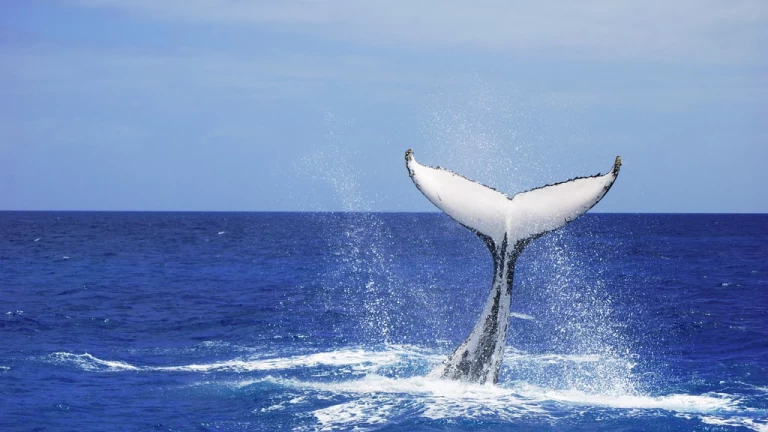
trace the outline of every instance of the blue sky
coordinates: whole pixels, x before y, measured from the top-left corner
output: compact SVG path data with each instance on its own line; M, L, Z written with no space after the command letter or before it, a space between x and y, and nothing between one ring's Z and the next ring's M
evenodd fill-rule
M404 168L403 151L412 147L420 162L447 167L508 193L609 169L616 154L624 159L621 177L596 212L768 212L768 1L583 1L567 6L555 1L398 1L76 0L42 1L0 2L0 210L152 210L313 211L336 210L429 211L434 210L412 185Z

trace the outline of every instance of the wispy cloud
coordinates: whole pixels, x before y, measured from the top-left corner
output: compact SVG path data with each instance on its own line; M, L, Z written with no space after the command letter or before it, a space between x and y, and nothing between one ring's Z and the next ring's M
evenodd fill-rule
M41 44L25 44L0 50L0 62L6 66L0 73L0 79L6 82L15 82L20 85L0 87L0 93L10 96L26 97L24 92L69 95L88 95L107 97L118 92L128 92L134 97L149 96L153 99L159 94L182 97L193 92L220 92L265 100L279 99L283 100L316 98L318 91L323 91L334 85L367 85L371 90L365 98L385 98L395 88L401 88L422 78L416 73L396 68L375 56L342 54L336 55L324 55L285 53L254 57L203 52L174 54L52 46Z
M690 62L736 62L750 64L767 63L764 48L768 43L768 2L761 0L679 0L670 2L655 0L590 0L575 2L545 0L536 2L522 1L483 0L474 2L429 0L415 1L293 0L245 2L234 0L70 0L82 6L105 8L149 18L198 22L218 22L278 26L283 30L305 33L338 40L362 41L378 44L406 43L418 48L457 47L558 58Z

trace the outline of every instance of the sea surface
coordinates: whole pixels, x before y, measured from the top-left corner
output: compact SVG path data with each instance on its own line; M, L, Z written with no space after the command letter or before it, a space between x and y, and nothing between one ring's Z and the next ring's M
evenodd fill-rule
M768 431L768 215L588 214L561 230L534 242L518 260L507 349L499 384L482 386L425 377L470 333L490 289L492 261L482 241L444 215L434 213L256 213L0 212L0 431L180 431L379 430L386 431L497 430L624 431L639 430Z

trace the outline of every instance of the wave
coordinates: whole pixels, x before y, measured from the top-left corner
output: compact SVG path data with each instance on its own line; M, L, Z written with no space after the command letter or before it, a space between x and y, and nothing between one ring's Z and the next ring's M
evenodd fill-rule
M446 401L478 403L485 407L509 408L511 406L524 406L533 403L554 402L572 405L626 409L657 409L685 413L712 413L739 410L739 399L729 395L714 393L699 395L677 394L661 396L607 394L593 394L570 390L555 390L526 385L483 385L423 377L401 378L392 378L375 375L368 375L361 379L330 383L283 378L268 377L263 379L240 382L239 385L250 385L266 382L300 390L311 390L342 394L383 394L416 396L420 395Z
M299 368L326 367L351 367L355 371L372 371L385 366L408 362L421 361L427 364L434 366L444 359L444 353L431 352L410 345L390 345L384 350L377 351L360 348L347 348L330 351L283 357L248 356L229 360L173 366L137 366L121 361L100 359L88 353L80 354L65 352L57 352L48 356L47 360L56 363L70 363L84 370L95 372L144 371L203 372L242 372L284 370ZM580 363L599 362L603 360L599 355L590 355L544 354L540 355L528 354L508 347L505 353L505 364L520 363L530 363L546 365L569 363ZM249 351L241 347L241 351Z
M137 366L122 361L104 360L87 353L79 354L64 352L57 352L47 356L43 360L55 363L70 363L83 370L91 372L150 371L183 372L244 372L286 370L300 368L329 367L348 367L350 371L361 372L367 372L388 365L404 361L414 357L429 358L429 356L408 346L399 346L383 351L371 351L360 348L349 348L326 352L321 352L285 357L249 357L206 363L197 363L174 366Z
M311 411L323 430L343 429L383 423L391 419L417 412L419 416L433 420L448 420L457 419L513 421L524 417L552 423L569 415L581 415L587 410L610 410L613 416L631 415L640 410L658 414L689 415L694 414L702 420L711 423L718 421L750 427L754 429L767 426L746 416L749 411L741 407L739 399L730 395L711 393L699 395L677 394L658 396L619 394L593 394L570 390L555 390L526 385L499 386L471 384L423 377L392 378L368 374L362 379L331 383L272 377L240 383L240 385L257 385L265 382L308 394L328 394L352 400ZM283 409L289 406L282 404L267 409Z
M592 392L588 388L551 386L531 380L521 379L503 382L498 385L481 385L436 379L418 374L405 366L419 365L426 372L444 359L444 353L406 345L391 345L379 350L356 347L281 357L247 356L227 360L169 366L140 366L121 361L101 359L88 353L80 354L57 352L43 358L47 362L72 365L86 372L202 373L229 372L234 374L255 373L255 376L220 375L212 383L208 378L195 385L229 387L237 390L269 385L286 389L288 394L299 394L263 409L259 412L279 411L303 405L317 421L320 429L347 429L377 425L405 415L434 419L473 419L501 421L511 421L525 417L552 424L570 416L580 416L589 411L610 412L609 416L631 416L642 410L646 415L670 415L682 417L696 417L704 424L745 427L764 432L768 425L758 418L764 417L766 412L747 407L738 395L721 393L649 395L619 386ZM554 365L565 370L583 371L615 360L597 355L533 354L509 349L505 358L505 368L528 364L547 370ZM314 409L318 400L322 408ZM338 402L328 406L329 399Z
M707 416L702 416L698 419L703 423L711 425L720 426L741 427L745 427L760 432L768 432L768 423L754 420L754 419L746 417L729 417Z
M86 371L95 372L118 371L135 371L140 370L140 368L124 362L105 360L100 359L88 353L80 354L76 354L64 352L57 352L48 356L47 360L53 363L67 363L72 364Z
M154 367L147 370L167 371L198 372L227 371L239 372L283 370L299 368L328 367L352 367L352 371L368 371L379 367L383 365L396 362L403 353L387 351L383 352L371 352L360 349L347 349L329 352L324 352L281 358L270 358L240 359L203 364L194 364L179 366Z

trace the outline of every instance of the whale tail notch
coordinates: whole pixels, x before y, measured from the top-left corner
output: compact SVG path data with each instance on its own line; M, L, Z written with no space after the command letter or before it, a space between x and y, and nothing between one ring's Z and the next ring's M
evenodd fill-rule
M586 212L599 202L612 186L618 175L621 165L621 158L617 156L612 169L608 173L585 177L580 177L518 193L511 198L498 191L445 169L426 166L417 162L411 149L405 152L406 164L410 177L418 189L437 207L459 223L477 234L486 241L491 240L498 246L506 236L510 243L532 240L567 224Z

